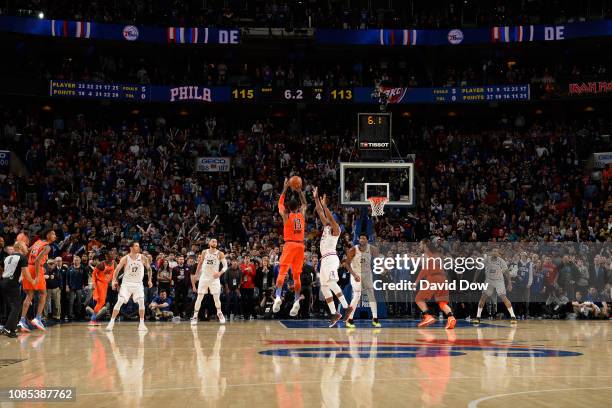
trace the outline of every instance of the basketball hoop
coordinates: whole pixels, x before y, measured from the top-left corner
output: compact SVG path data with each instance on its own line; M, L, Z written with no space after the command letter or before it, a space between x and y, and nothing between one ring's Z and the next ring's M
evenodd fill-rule
M389 202L389 198L387 197L370 197L367 199L370 203L372 211L372 215L376 217L381 216L384 214L384 206Z

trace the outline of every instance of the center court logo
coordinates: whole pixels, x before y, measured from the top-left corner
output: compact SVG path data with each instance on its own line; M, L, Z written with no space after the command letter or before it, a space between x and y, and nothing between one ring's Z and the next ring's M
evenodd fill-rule
M463 41L464 37L463 32L458 29L454 29L448 32L447 38L450 44L456 45L461 43Z
M259 354L270 356L312 358L351 358L355 359L368 358L409 358L452 357L463 356L471 352L481 352L489 356L502 357L527 357L531 358L542 357L570 357L581 356L583 353L518 345L509 345L497 344L492 340L462 340L456 343L450 342L442 345L439 340L411 342L379 342L375 344L364 342L333 341L333 343L324 341L317 341L283 340L266 342L270 344L288 344L318 346L316 347L304 347L273 349L260 351Z

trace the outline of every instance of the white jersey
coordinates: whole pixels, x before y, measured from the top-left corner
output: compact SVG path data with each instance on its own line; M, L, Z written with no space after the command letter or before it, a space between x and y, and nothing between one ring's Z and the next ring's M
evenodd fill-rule
M136 259L132 259L130 255L127 255L127 261L124 270L123 283L142 284L144 277L144 264L142 260L142 255L138 253Z
M365 250L361 252L359 245L355 245L355 255L351 261L351 267L354 272L361 275L362 277L366 275L369 276L371 273L371 263L372 259L371 254L371 248L368 243Z
M491 257L487 257L485 261L485 275L487 280L504 280L503 272L508 269L507 263L500 257L497 257L494 261Z
M320 242L320 251L322 257L326 255L336 253L336 249L339 236L334 236L332 233L332 229L329 225L324 227Z
M204 257L199 275L199 279L213 279L213 274L220 271L219 270L220 261L219 256L220 252L218 250L214 250L214 252L210 249L206 249L204 252Z

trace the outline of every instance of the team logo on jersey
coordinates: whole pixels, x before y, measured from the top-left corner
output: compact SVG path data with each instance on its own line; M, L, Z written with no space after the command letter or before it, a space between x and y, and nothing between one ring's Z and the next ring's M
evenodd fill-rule
M138 39L139 35L139 31L137 27L132 25L128 25L123 28L123 36L125 40L130 41L134 41Z
M450 30L447 36L449 43L455 45L459 44L463 41L464 37L463 33L461 30L457 29L452 29L454 30Z

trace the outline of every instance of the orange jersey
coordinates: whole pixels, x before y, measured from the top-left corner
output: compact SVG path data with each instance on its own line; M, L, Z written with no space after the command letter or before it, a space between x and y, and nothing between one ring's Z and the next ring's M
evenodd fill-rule
M38 240L31 246L28 261L28 265L34 267L37 258L45 249L48 245L48 242L42 240ZM39 265L40 269L47 261L48 257L48 253L41 258Z
M303 242L305 229L304 218L303 214L299 213L290 213L287 220L284 225L284 241L296 241Z
M94 277L95 281L103 281L104 283L108 283L112 278L113 273L115 268L114 261L110 264L108 264L105 260L104 265L104 269L100 270L99 268L95 268Z

